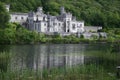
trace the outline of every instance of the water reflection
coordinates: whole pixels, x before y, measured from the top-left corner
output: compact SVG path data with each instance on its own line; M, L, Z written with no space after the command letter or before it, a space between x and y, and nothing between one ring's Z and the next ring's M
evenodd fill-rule
M0 45L0 52L9 52L11 47L12 46L6 45Z
M11 62L10 60L9 66L10 70L14 71L15 70L19 70L21 71L25 69L29 69L39 71L37 70L49 69L55 67L59 68L62 67L66 68L69 67L73 67L75 65L94 64L99 65L104 67L105 68L110 70L115 68L116 66L120 65L119 58L113 57L115 55L108 54L109 58L110 57L114 58L112 59L107 58L107 55L104 56L108 50L110 50L110 45L108 44L102 45L104 44L53 44L45 45L41 44L43 45L13 45L5 47L1 50L0 51L4 51L7 50L11 52L13 56L11 58ZM103 56L96 56L97 55L92 53L94 56L92 56L88 55L88 53L91 54L92 50L94 52L100 52L97 54L102 54ZM86 54L87 52L87 55ZM110 55L112 56L109 56Z
M27 68L36 70L41 69L47 68L48 69L54 67L61 67L65 66L68 67L72 67L74 65L80 64L84 64L84 46L77 45L71 46L73 45L69 45L65 44L67 45L31 45L27 46L29 45L21 46L14 46L11 50L12 53L16 53L16 56L12 58L11 62L12 62L11 66L14 70L16 69L18 69L16 70L21 69L19 70Z

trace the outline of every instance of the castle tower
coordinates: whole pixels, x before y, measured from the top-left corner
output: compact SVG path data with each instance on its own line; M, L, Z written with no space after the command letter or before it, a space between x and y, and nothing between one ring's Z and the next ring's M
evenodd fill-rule
M60 9L60 13L62 14L66 13L64 8L63 5Z
M38 7L37 12L42 13L43 13L43 8L42 7Z
M34 16L34 12L32 11L31 10L28 14L28 16L29 18Z
M10 7L10 5L5 5L6 8L9 13Z
M48 11L47 16L48 24L47 31L50 32L50 26L51 24L50 15Z

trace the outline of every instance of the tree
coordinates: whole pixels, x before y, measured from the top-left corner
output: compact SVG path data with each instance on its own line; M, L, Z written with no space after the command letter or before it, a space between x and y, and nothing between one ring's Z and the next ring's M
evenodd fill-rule
M34 10L34 12L37 8L39 6L43 7L43 9L45 12L46 13L48 12L53 15L58 15L60 11L59 10L60 6L64 6L67 12L69 11L70 12L74 15L72 16L76 16L76 18L80 20L84 20L85 21L85 25L100 26L102 26L104 28L114 28L112 27L120 28L120 7L119 3L120 5L120 0L0 0L0 1L11 5L10 11L13 12L27 12L31 10Z
M8 11L6 9L4 4L0 2L0 28L5 28L5 27L9 21L10 17Z

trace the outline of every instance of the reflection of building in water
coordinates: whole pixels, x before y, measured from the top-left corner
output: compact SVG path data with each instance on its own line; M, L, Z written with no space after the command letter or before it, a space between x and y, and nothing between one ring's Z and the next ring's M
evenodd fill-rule
M46 46L39 48L39 53L36 54L36 57L38 57L33 59L35 59L34 62L34 69L35 69L39 68L37 69L49 68L47 69L54 67L63 67L65 66L70 67L74 65L80 64L84 64L84 55L82 54L78 55L78 53L76 53L72 54L74 53L70 53L74 51L74 47L60 47L52 46L48 45L50 46ZM63 54L60 54L60 50L61 52Z
M84 55L79 56L75 55L74 56L72 55L68 56L66 56L66 64L71 67L73 65L84 64Z
M80 47L76 46L77 47L73 46L63 45L59 46L53 45L45 45L39 46L41 45L36 46L30 45L32 46L27 47L29 46L21 47L22 46L14 47L16 48L12 51L18 52L17 53L16 57L13 58L11 66L15 69L21 70L26 68L33 69L37 71L38 69L40 70L41 68L41 70L45 68L49 68L47 69L54 67L72 67L74 65L80 64L84 64L84 55L82 54L83 46ZM80 51L82 52L78 52L78 50Z
M11 65L11 70L22 70L27 68L32 69L33 69L33 65L34 63L33 62L34 58L34 54L33 50L34 52L34 47L32 46L27 47L29 46L18 45L20 46L14 46L11 51L11 53L14 53L14 58L13 56L11 60L11 64L10 67ZM17 53L16 54L16 52L17 52Z
M42 54L39 56L41 58L36 58L39 60L34 60L34 69L40 68L38 69L49 68L47 69L54 67L64 67L65 66L70 67L74 65L83 64L84 64L84 55L79 56L75 55L71 55L57 56L52 55L46 56Z

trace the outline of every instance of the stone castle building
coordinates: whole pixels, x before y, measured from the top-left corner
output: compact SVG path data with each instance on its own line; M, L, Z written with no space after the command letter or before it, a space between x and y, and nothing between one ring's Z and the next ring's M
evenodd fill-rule
M69 35L72 34L76 34L80 36L82 34L88 37L89 38L90 38L90 36L94 35L90 33L92 32L96 32L96 33L98 37L99 34L97 32L99 29L102 29L102 27L96 26L84 26L84 21L78 21L77 22L76 17L74 17L71 13L67 13L64 8L65 7L61 7L60 10L60 15L54 16L53 16L48 13L49 14L45 14L43 13L43 9L42 7L38 7L37 11L35 12L31 11L28 13L17 13L19 12L10 13L11 18L10 21L10 22L14 22L19 23L29 30L38 32L39 33L51 34L58 33L62 35L63 36ZM9 13L10 5L6 5L6 9L8 10Z
M40 32L45 33L55 33L53 32L62 33L83 33L84 31L84 21L77 21L75 17L74 16L73 17L71 13L67 13L64 8L65 7L61 7L60 10L60 15L56 16L53 16L48 13L49 14L45 14L43 13L43 9L42 7L38 7L37 11L35 12L31 11L28 13L10 13L10 17L11 16L10 22L15 22L25 25L25 26L28 30ZM6 5L6 9L9 11L10 6L8 5Z

